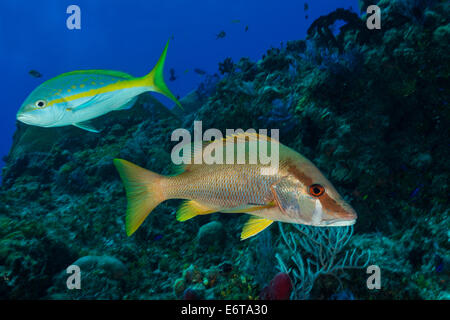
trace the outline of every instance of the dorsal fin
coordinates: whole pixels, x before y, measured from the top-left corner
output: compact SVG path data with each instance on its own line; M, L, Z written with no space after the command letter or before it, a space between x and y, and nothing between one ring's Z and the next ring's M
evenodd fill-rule
M204 141L199 146L197 142L197 144L192 142L191 143L187 143L186 145L191 151L191 155L190 164L172 164L171 169L171 175L174 176L178 175L188 170L189 170L190 166L194 164L194 159L201 156L203 151L203 148L211 143L211 141Z
M284 146L275 139L268 137L268 136L256 133L243 132L226 136L226 137L212 141L204 141L200 144L195 142L187 143L185 147L188 146L191 151L191 160L189 164L174 165L172 170L173 174L171 175L177 175L189 170L194 166L197 159L203 159L203 152L206 147L214 148L213 144L219 144L225 149L228 141L235 145L253 141L259 141L274 142L280 146ZM201 160L197 163L203 163L203 161ZM246 152L248 151L246 148Z
M111 70L104 70L96 69L94 70L79 70L67 72L59 75L53 78L54 79L66 76L73 75L88 75L92 74L99 75L103 75L120 78L125 79L131 79L134 77L124 72Z

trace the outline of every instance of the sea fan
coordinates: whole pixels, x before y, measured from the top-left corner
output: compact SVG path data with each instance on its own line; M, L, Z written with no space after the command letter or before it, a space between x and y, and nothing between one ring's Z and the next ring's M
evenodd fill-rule
M281 223L279 223L282 239L287 246L293 263L290 269L277 253L276 257L279 263L278 269L282 272L290 274L294 283L294 287L291 295L291 299L308 299L315 282L320 275L330 275L336 278L341 286L340 274L348 269L363 268L367 266L370 260L370 251L366 251L358 252L356 248L352 250L344 250L353 234L353 227L314 227L302 225L293 225L298 232L293 232L285 233Z

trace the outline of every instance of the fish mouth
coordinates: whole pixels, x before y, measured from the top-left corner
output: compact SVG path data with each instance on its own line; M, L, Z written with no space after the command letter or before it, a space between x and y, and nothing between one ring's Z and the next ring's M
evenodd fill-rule
M30 123L32 119L32 117L26 114L21 113L23 114L18 114L16 117L17 120L26 124L30 124Z
M355 224L357 217L355 210L349 205L345 204L339 208L342 209L336 212L324 209L320 201L316 199L314 211L312 212L310 224L317 226L349 226Z
M39 121L41 120L33 115L32 115L25 113L20 113L22 114L17 114L16 119L19 121L28 125L31 125L45 127L50 127L54 125L57 121L49 121L45 122ZM58 118L60 119L63 117L61 116Z
M322 222L327 226L349 226L355 224L357 219L357 215L353 208L347 206L345 214L344 212L340 212L339 214L329 214L325 213L324 217L326 217Z
M356 219L345 220L339 219L333 219L331 220L323 221L324 225L327 226L339 226L337 227L346 226L350 226L356 223Z

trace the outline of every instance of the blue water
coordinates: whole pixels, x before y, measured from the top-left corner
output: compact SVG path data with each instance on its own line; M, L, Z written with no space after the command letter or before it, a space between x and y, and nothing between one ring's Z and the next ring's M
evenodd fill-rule
M167 39L173 36L170 46L165 69L167 82L172 91L181 97L197 87L203 78L193 71L196 67L213 74L218 71L218 63L229 57L236 61L245 56L257 61L270 46L278 47L283 42L305 38L308 26L317 18L339 7L358 9L357 0L334 1L328 0L307 1L309 8L304 12L304 1L292 0L265 1L261 0L232 1L180 0L167 1L163 0L142 1L134 0L95 1L89 0L63 1L58 0L28 1L24 2L4 0L0 2L0 51L2 103L0 109L0 158L8 153L16 126L15 115L21 104L29 93L42 82L64 72L83 69L102 69L119 70L138 76L148 73L160 55ZM66 28L67 6L77 4L81 10L81 30L70 30ZM177 81L168 81L170 68L176 69ZM27 73L34 68L44 76L36 79ZM223 30L227 34L223 39L216 39L216 34ZM157 96L167 105L171 105L168 99ZM0 167L4 165L1 159Z

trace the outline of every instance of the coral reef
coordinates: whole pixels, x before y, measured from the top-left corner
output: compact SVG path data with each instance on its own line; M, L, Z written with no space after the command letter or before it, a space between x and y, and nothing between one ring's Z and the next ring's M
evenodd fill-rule
M278 273L276 254L283 261L292 283L293 298L328 299L449 299L449 182L448 139L450 135L449 80L449 32L450 3L446 1L414 1L417 5L405 11L403 0L380 1L383 17L381 30L367 31L363 18L350 11L338 10L315 21L309 30L307 39L292 41L277 48L270 48L259 61L226 59L219 67L219 75L206 79L205 84L180 101L186 104L185 113L170 111L150 95L144 93L132 109L113 112L95 121L98 128L104 128L98 135L72 127L38 128L18 123L11 150L5 160L0 193L0 299L258 299L261 292ZM171 132L180 127L192 129L194 119L203 121L203 128L232 129L280 128L280 141L298 151L314 162L359 214L352 238L343 231L344 243L360 252L371 252L370 264L378 265L382 271L380 291L366 288L367 275L364 269L353 269L336 277L319 276L307 285L299 282L303 275L318 273L313 262L320 261L319 270L334 272L333 266L346 266L351 256L342 245L338 247L340 261L329 261L333 243L312 244L320 237L330 240L328 231L317 230L296 241L299 259L290 261L289 237L307 229L284 225L285 234L273 227L246 241L238 240L247 216L230 214L203 215L182 223L176 221L175 214L179 201L170 200L157 207L132 237L126 237L124 223L126 203L125 192L112 163L113 158L120 157L161 174L171 174ZM84 264L80 291L65 288L66 268L73 263ZM339 19L346 23L338 31L333 26Z

